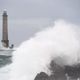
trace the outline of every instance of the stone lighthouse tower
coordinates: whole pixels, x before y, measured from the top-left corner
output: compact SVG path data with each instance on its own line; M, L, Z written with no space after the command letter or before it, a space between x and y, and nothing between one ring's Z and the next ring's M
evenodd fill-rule
M8 33L8 19L7 21L8 16L6 11L4 11L2 16L3 20L2 27L3 25L2 30L2 46L6 48L10 47L9 46Z

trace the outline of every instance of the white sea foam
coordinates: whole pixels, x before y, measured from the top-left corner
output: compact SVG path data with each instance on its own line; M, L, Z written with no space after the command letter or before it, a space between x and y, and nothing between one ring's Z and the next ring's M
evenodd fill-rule
M42 71L45 72L50 75L51 71L49 70L50 64L51 61L53 60L58 64L62 66L66 65L70 65L75 64L79 62L80 43L80 29L79 27L64 21L65 20L57 20L59 21L55 21L53 26L46 29L42 31L37 33L33 38L31 38L28 40L22 43L20 47L13 53L13 62L11 66L10 79L11 80L34 80L34 79L37 74L38 73ZM25 35L24 35L25 37L27 36Z
M10 77L9 72L11 68L10 65L7 65L7 66L0 68L0 80L9 80Z

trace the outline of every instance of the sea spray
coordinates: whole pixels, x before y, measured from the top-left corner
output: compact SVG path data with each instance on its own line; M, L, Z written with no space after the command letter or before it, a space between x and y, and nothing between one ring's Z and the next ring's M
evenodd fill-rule
M10 79L11 80L34 80L34 79L38 73L43 72L48 73L46 74L51 75L51 70L49 69L50 67L50 62L53 60L58 64L61 66L67 65L71 65L76 64L80 61L78 60L79 56L78 55L80 51L80 41L79 37L80 37L79 31L80 29L79 27L64 21L65 20L57 20L59 21L55 21L53 26L46 29L40 32L36 33L34 37L22 43L20 47L13 53L13 63L11 64ZM26 38L26 35L25 36Z

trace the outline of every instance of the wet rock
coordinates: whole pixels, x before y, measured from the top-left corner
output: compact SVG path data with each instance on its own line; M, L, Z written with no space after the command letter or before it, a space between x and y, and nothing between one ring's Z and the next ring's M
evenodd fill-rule
M65 73L69 74L67 75L73 78L80 78L80 64L76 64L78 65L66 66L65 67Z
M42 72L38 74L37 75L34 80L49 80L49 77L46 73Z
M67 77L66 77L64 68L58 65L57 65L53 60L50 65L50 69L52 73L49 77L46 73L42 72L38 74L37 75L34 80L67 80Z

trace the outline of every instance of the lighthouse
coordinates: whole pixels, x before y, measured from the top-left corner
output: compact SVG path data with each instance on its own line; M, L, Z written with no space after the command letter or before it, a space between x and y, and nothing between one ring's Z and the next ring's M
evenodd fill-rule
M9 46L8 33L8 16L6 11L4 11L2 17L2 22L3 20L2 25L2 46L6 48L10 47Z

